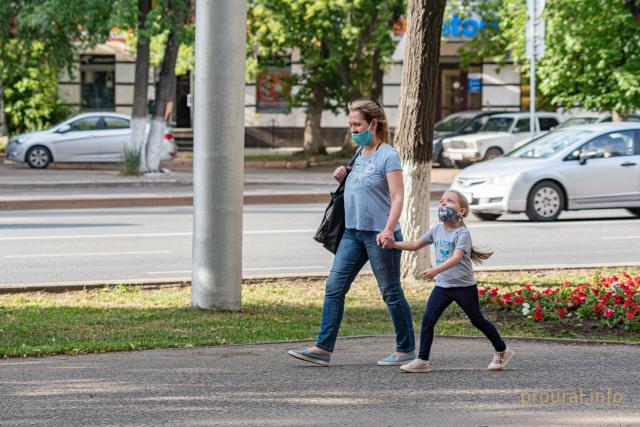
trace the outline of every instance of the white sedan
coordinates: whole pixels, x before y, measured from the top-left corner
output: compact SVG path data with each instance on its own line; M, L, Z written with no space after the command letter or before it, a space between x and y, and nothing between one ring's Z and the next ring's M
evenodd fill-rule
M130 138L130 116L106 112L96 112L77 115L47 130L22 134L11 139L6 149L8 161L25 162L32 168L46 168L52 162L122 162L124 154L124 148ZM161 160L171 160L176 156L177 148L170 127L164 133Z
M524 212L532 221L553 221L565 210L609 208L625 208L634 214L640 216L640 123L605 123L579 126L554 131L538 138L502 157L468 167L459 174L450 187L461 192L469 199L471 211L482 220L494 220L506 212Z

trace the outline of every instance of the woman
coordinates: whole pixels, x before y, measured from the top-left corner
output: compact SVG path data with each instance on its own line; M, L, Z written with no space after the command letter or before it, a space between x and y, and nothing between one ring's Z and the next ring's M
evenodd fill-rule
M315 346L304 349L289 350L288 355L309 362L328 367L344 311L344 299L354 279L366 262L370 263L384 301L391 315L396 335L396 351L376 363L382 366L401 365L415 358L415 340L410 308L400 284L400 250L382 248L383 243L390 241L402 241L402 236L398 222L402 210L404 194L402 171L398 152L389 145L390 133L384 110L378 103L367 100L358 100L350 106L349 121L353 140L361 147L350 172L344 166L336 168L334 178L340 183L346 178L344 197L345 209L345 231L337 251L326 285L320 330Z

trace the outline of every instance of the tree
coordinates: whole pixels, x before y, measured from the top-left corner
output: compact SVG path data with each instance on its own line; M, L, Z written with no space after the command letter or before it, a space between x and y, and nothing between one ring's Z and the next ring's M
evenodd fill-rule
M191 0L164 0L162 23L167 32L167 36L155 99L155 111L152 118L145 154L146 163L141 169L146 172L154 172L160 170L160 164L162 144L162 140L167 122L167 117L171 117L172 104L175 94L176 64L181 40L193 39L193 25L187 25L192 22L193 10Z
M546 48L544 57L536 61L536 70L539 92L545 102L553 106L569 108L577 107L599 111L613 111L624 115L640 107L640 82L637 77L640 73L640 26L638 20L639 3L633 0L585 0L578 2L571 0L556 0L546 3L543 16L546 22ZM469 58L477 59L488 56L494 56L503 62L509 55L526 75L529 68L525 52L525 25L527 17L526 1L522 0L494 0L484 3L483 12L499 23L498 28L481 32L480 36L466 46L463 53Z
M307 152L316 153L325 151L320 136L320 127L322 112L327 109L333 112L347 111L349 102L362 97L380 97L380 85L374 85L382 75L381 71L393 52L394 46L391 36L391 29L403 9L404 0L363 0L355 2L347 2L339 0L250 0L248 22L250 63L247 68L251 78L260 70L284 57L288 57L295 49L299 54L302 72L293 76L291 85L299 85L299 90L291 96L292 107L306 107L304 148Z
M408 0L408 11L405 56L403 66L397 128L395 138L403 166L403 173L405 184L405 202L401 220L402 229L406 239L411 240L416 239L428 228L429 220L431 161L436 102L436 87L440 50L441 32L446 0ZM405 251L402 256L401 273L404 278L414 278L426 268L428 260L426 251L409 252Z

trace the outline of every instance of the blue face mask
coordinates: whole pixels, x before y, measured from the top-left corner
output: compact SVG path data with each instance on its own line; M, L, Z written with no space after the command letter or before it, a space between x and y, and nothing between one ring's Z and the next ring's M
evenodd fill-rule
M373 135L370 131L371 123L368 128L364 131L360 133L352 133L352 138L357 145L361 147L365 147L371 143L373 139Z
M447 206L440 206L438 210L438 217L440 221L445 222L456 222L462 220L461 216L452 208Z

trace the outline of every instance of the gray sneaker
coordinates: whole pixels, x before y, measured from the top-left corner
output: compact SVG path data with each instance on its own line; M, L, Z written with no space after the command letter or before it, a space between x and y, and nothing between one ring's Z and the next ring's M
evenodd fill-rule
M500 371L507 367L508 363L515 353L511 348L507 347L504 352L495 352L492 360L487 369L490 371Z
M298 359L316 364L324 366L329 366L330 360L331 355L323 353L310 351L310 349L307 348L303 349L297 349L289 350L288 353L291 356Z
M416 358L415 352L411 352L404 355L398 356L394 353L393 353L382 359L377 362L377 365L382 366L399 366L404 364Z

